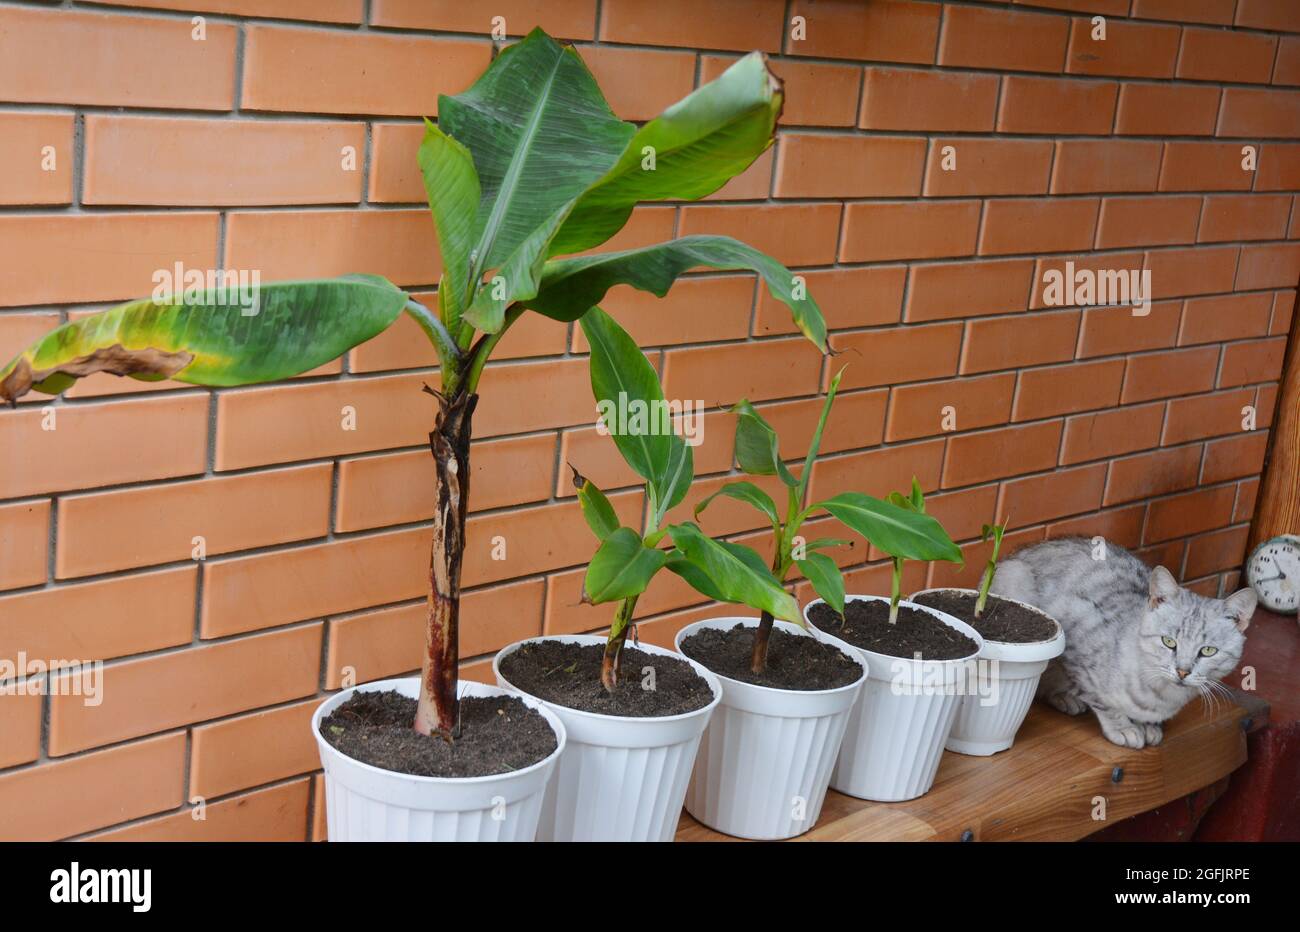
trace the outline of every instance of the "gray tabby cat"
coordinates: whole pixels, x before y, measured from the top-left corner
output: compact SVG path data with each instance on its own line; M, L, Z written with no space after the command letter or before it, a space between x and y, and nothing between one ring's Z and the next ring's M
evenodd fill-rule
M1198 694L1210 699L1227 691L1218 680L1236 669L1245 644L1244 634L1256 606L1256 594L1245 588L1223 600L1206 598L1181 587L1164 567L1149 568L1121 546L1078 538L1062 538L1023 548L998 566L990 591L1034 605L1057 619L1065 630L1066 651L1049 665L1040 682L1037 696L1069 715L1093 710L1107 739L1132 749L1161 743L1162 725Z

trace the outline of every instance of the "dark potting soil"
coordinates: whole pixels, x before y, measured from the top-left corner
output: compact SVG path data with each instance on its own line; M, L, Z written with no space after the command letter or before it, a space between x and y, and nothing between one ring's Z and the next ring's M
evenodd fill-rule
M887 655L912 659L918 656L924 660L948 660L971 656L978 650L974 640L921 610L900 605L896 622L889 624L889 601L855 601L847 601L844 623L832 608L824 603L815 604L809 612L809 618L817 628L858 647Z
M612 693L606 691L599 680L604 647L554 641L527 642L501 660L501 672L511 685L531 695L552 703L593 713L630 717L653 717L683 714L705 707L714 699L708 684L684 659L645 652L627 645L621 653L619 684Z
M834 646L806 636L794 635L774 628L769 639L766 671L755 675L750 668L755 627L737 624L730 629L704 628L682 641L681 651L717 674L747 683L772 688L805 691L834 689L855 682L862 674L861 666Z
M922 594L912 600L952 615L971 625L987 640L1009 643L1032 643L1051 639L1057 634L1057 626L1053 621L1014 602L1008 602L990 594L980 617L973 614L978 594L953 590Z
M394 691L359 691L322 720L320 730L326 741L347 756L371 765L400 773L438 777L478 777L524 769L553 753L559 743L546 718L516 697L466 697L460 701L461 734L452 744L439 737L423 735L414 730L417 701Z

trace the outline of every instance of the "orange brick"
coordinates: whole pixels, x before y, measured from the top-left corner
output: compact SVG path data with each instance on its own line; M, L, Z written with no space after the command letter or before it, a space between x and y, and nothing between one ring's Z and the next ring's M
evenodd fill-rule
M782 198L827 197L886 197L919 195L926 144L923 138L883 136L833 136L787 133L782 135L777 156L775 197Z
M325 675L326 689L341 688L346 674L350 682L363 682L418 671L423 657L427 607L423 600L414 604L357 613L331 620ZM462 657L494 652L514 641L540 634L544 584L540 578L476 589L462 593L460 653Z
M365 148L364 125L356 123L190 119L89 114L85 118L86 162L83 199L86 204L203 205L307 204L359 201ZM352 170L344 168L347 149L352 154Z
M1128 406L1098 413L1074 416L1067 419L1061 454L1061 464L1067 465L1126 454L1158 446L1165 412L1163 402L1140 406Z
M0 703L0 728L5 736L5 743L0 748L0 769L36 760L40 754L42 707L42 695L35 693L28 695L22 687L26 683L20 682L14 692L5 695ZM0 803L0 825L4 819L3 803ZM1 786L4 778L0 778Z
M1150 505L1144 539L1145 543L1156 543L1223 527L1230 521L1236 488L1230 485L1198 490L1155 501Z
M18 652L25 652L29 658L49 663L60 661L87 663L191 642L197 570L190 566L81 584L42 589L0 597L0 616L5 619L4 637L0 644L0 656L13 663Z
M845 373L841 384L843 389L896 384L902 382L940 378L956 374L962 331L961 323L947 323L930 326L894 328L841 335L836 341L837 348L849 359L861 358L864 364L852 365Z
M1112 461L1103 504L1107 506L1142 499L1152 498L1195 487L1198 483L1202 449L1201 444L1192 444L1169 449L1164 449L1116 459Z
M366 456L342 460L339 466L336 530L346 532L432 519L434 511L434 480L432 456L427 448L381 456ZM479 511L545 500L551 495L555 435L549 434L474 442L471 448L470 511Z
M853 453L821 459L814 465L810 495L812 500L823 500L845 491L857 491L883 498L891 491L909 489L914 476L926 492L938 489L944 452L944 442L941 438L859 453Z
M66 578L189 559L199 545L207 556L322 536L328 531L332 466L323 464L243 475L128 489L103 493L63 497L59 507L56 577ZM148 534L142 534L137 522L140 515L150 515Z
M834 260L840 221L840 204L793 204L750 206L722 206L702 205L688 206L682 210L679 236L706 234L733 236L789 266L831 264Z
M163 213L55 215L8 214L0 217L0 254L7 258L0 270L0 306L122 300L150 295L154 287L153 274L157 269L171 269L178 262L191 269L213 269L217 261L218 215L214 213ZM77 275L68 275L69 268L76 268Z
M1300 243L1286 243L1288 244L1248 245L1242 247L1235 287L1239 290L1251 290L1267 288L1286 288L1295 286L1300 275Z
M891 393L886 438L890 442L940 434L948 430L965 430L1007 424L1016 380L1014 374L1007 374L899 387ZM950 407L955 426L945 426L945 417Z
M1102 511L1094 514L1050 523L1046 528L1046 537L1082 536L1087 537L1101 536L1108 540L1133 550L1139 546L1146 507L1144 503L1139 505Z
M1041 312L1030 315L973 320L967 324L967 335L963 345L960 369L962 374L982 372L1064 361L1073 358L1081 316L1079 311Z
M1020 528L1063 517L1095 510L1100 507L1107 467L1103 462L1092 465L1008 481L1002 487L997 514L1008 517L1011 527Z
M902 259L965 256L973 254L980 225L980 201L965 201L865 203L854 203L846 205L844 230L840 250L840 261L865 262Z
M1013 411L1012 420L1018 422L1108 407L1118 404L1125 367L1124 360L1105 360L1088 363L1079 363L1024 370L1020 373Z
M802 272L808 291L817 302L831 330L895 323L899 322L907 269L904 265L864 268L815 270ZM797 332L788 307L771 296L765 287L760 287L754 333L758 335Z
M857 118L857 104L862 74L861 68L856 66L801 61L796 58L769 61L770 67L784 83L784 101L779 123L789 126L853 126ZM706 55L701 58L700 83L713 80L738 59L733 56Z
M1272 75L1272 84L1281 85L1295 86L1300 85L1300 38L1292 36L1283 36L1280 40L1277 56Z
M1216 133L1219 136L1300 138L1300 100L1293 91L1229 86L1224 88L1221 116Z
M1167 446L1210 437L1229 435L1242 431L1245 418L1243 409L1256 403L1254 389L1239 389L1234 391L1176 399L1170 401L1162 443ZM1261 418L1261 426L1265 421Z
M1160 299L1175 297L1226 292L1232 290L1239 250L1237 246L1147 251L1144 261L1145 268L1151 270L1153 298Z
M1286 346L1286 338L1274 337L1269 339L1245 341L1231 344L1224 348L1223 359L1219 374L1218 387L1223 388L1276 380L1281 376Z
M48 547L50 523L50 500L41 500L0 504L0 590L43 584L47 577Z
M1107 249L1137 246L1189 244L1195 241L1202 204L1200 197L1153 196L1149 197L1107 197L1102 204L1096 243L1098 248Z
M372 152L367 197L369 201L379 203L423 203L427 197L417 159L418 149L424 135L424 125L419 123L389 123L377 122L372 125Z
M608 0L602 7L599 32L600 41L633 44L679 46L691 48L727 48L745 51L756 49L772 52L780 51L783 34L782 11L774 6L756 7L744 0ZM729 24L726 29L716 27L722 22Z
M1264 430L1209 442L1206 446L1205 461L1201 482L1207 485L1229 480L1258 475L1263 470L1268 442L1268 434Z
M1300 189L1300 145L1280 144L1269 143L1260 147L1254 190L1259 191L1290 190Z
M306 839L310 780L304 779L257 790L205 805L202 818L196 818L192 809L186 808L174 813L90 836L88 841L130 842L300 842Z
M314 694L318 684L322 626L317 624L113 664L103 669L103 702L96 706L85 705L79 695L50 696L49 754L56 756ZM159 696L171 697L171 701L159 702Z
M1175 76L1179 79L1244 83L1268 83L1278 43L1277 37L1242 32L1206 29L1184 28Z
M7 841L56 840L176 807L182 803L186 737L176 732L59 762L54 762L0 775L0 839Z
M16 112L0 114L0 204L21 205L69 204L72 198L74 161L73 142L74 115L60 113Z
M755 276L727 276L679 279L666 297L660 298L649 292L622 285L611 289L601 303L601 307L616 319L641 347L647 347L742 339L748 334L754 300ZM589 350L580 328L574 327L573 351L585 353ZM792 319L788 307L782 304L787 317ZM766 284L760 284L759 288L766 294Z
M663 373L665 393L670 398L701 400L708 405L734 403L743 397L753 401L809 394L817 390L820 378L822 357L818 350L803 338L749 344L672 349L666 352Z
M1025 426L1011 427L954 436L949 439L943 473L942 488L946 489L1050 469L1055 466L1062 433L1062 421L1056 420Z
M1272 318L1268 332L1275 335L1290 333L1296 300L1296 289L1276 292L1274 296Z
M1252 28L1293 32L1300 32L1300 10L1287 0L1239 0L1236 10L1235 25Z
M593 73L612 110L623 119L634 120L651 119L693 91L695 82L696 58L695 53L624 49L609 47L592 47L580 50L581 56Z
M1051 142L1042 140L955 138L936 138L931 147L925 174L924 193L926 197L942 197L984 195L1030 195L1047 193L1053 148ZM953 166L951 170L944 170L945 163Z
M1250 528L1245 526L1214 532L1189 540L1184 576L1191 579L1217 572L1240 567L1246 555L1246 548Z
M1058 10L1076 12L1098 13L1107 15L1124 16L1128 14L1129 0L1010 0L1012 3L1035 7Z
M1232 143L1174 142L1166 143L1159 185L1160 191L1250 190L1255 173L1243 168L1242 146Z
M1079 135L1110 134L1114 119L1118 89L1118 83L1008 75L1003 80L1002 94L998 114L997 131L1011 133L1066 133Z
M489 62L491 45L486 41L375 33L355 33L260 25L245 26L242 103L243 109L313 113L366 113L410 116L435 115L438 94L456 94L468 88ZM424 81L394 81L394 75L425 74Z
M1284 239L1291 210L1291 197L1284 195L1220 195L1206 197L1197 238L1197 242L1219 242L1235 240Z
M489 34L493 27L493 17L502 16L508 34L522 36L534 26L539 26L555 37L569 39L592 39L594 35L596 0L501 0L494 5L490 13L454 0L375 0L370 16L370 24L389 27Z
M978 487L928 496L926 500L926 511L937 519L955 541L971 539L980 536L982 525L995 520L995 508L998 491L997 484Z
M1178 331L1181 305L1178 301L1152 305L1149 316L1134 316L1130 307L1097 307L1084 309L1078 354L1079 358L1102 356L1141 350L1173 347Z
M1140 355L1130 357L1121 401L1126 404L1211 390L1214 386L1214 379L1219 357L1219 346Z
M280 780L317 769L321 763L309 722L321 700L313 699L237 717L194 728L191 748L189 796L216 797L247 788Z
M1158 142L1115 140L1087 140L1069 139L1057 141L1051 181L1051 193L1056 194L1072 194L1102 192L1140 192L1155 191L1159 175L1162 145Z
M866 69L861 110L857 123L860 128L882 130L935 130L947 132L988 132L993 130L998 92L998 78L994 75L967 73L893 69L870 67Z
M903 318L910 322L1021 311L1026 308L1033 269L1032 260L993 260L971 263L945 263L913 266L909 286Z
M883 389L874 391L847 391L842 384L824 428L820 449L823 455L875 445L881 441L884 428L887 392ZM824 397L819 396L814 398L758 405L758 409L778 433L782 458L802 460L811 442L812 434L824 402ZM844 381L848 381L854 363L837 359L833 364L845 368ZM729 417L725 424L734 432L734 422Z
M1135 0L1131 15L1137 18L1228 25L1232 24L1235 0Z
M226 268L259 270L264 281L337 276L362 270L383 276L398 285L428 284L436 282L441 272L432 220L428 209L372 211L354 210L292 211L254 211L230 213L227 223Z
M1195 85L1126 83L1121 86L1117 110L1115 132L1119 135L1175 135L1206 136L1213 135L1216 126L1221 92L1219 87Z
M986 204L979 240L979 255L1001 255L1038 252L1062 252L1086 249L1092 245L1097 225L1100 199L1094 198L989 200Z
M213 110L228 110L232 107L237 28L227 23L207 23L204 42L193 41L190 19L108 15L65 10L46 10L9 7L0 12L0 31L5 37L5 54L0 60L0 86L6 101Z
M776 149L771 147L751 163L749 167L726 183L718 190L702 199L706 201L722 201L765 200L769 197ZM670 227L667 235L671 239L672 231ZM643 206L639 211L646 211ZM674 209L668 208L669 213Z
M1077 18L1072 21L1065 71L1072 74L1109 75L1161 78L1172 78L1179 46L1180 30L1177 26L1130 23L1113 20L1107 21L1104 40L1093 39L1094 24L1088 18Z
M790 16L804 16L807 26L806 39L787 42L789 54L853 59L867 61L932 63L942 7L937 3L888 0L796 0L791 5Z
M1052 306L1047 303L1050 273L1061 276L1061 283L1073 281L1080 290L1087 277L1081 273L1090 272L1095 276L1114 272L1130 273L1141 270L1144 256L1141 252L1125 253L1087 253L1079 255L1041 258L1037 260L1033 280L1034 291L1029 305L1032 310ZM1067 301L1072 297L1077 298L1087 297L1076 292L1074 296L1062 293L1061 299ZM1099 283L1102 279L1095 277L1094 281Z
M1235 522L1252 520L1256 506L1259 483L1258 478L1239 483L1237 499L1234 508L1232 519Z
M38 409L31 407L0 413L0 449L23 450L22 457L11 458L0 478L0 498L21 497L49 492L202 473L205 467L208 399L204 394L193 394L101 404L51 407L52 422ZM55 429L43 429L42 424L54 423Z
M355 24L362 22L363 0L190 0L185 9L245 16ZM87 0L93 3L117 6L142 7L153 9L175 9L175 0Z
M1060 72L1065 57L1068 21L1063 17L992 9L985 7L948 6L946 10L938 51L938 63L943 66L1022 71Z

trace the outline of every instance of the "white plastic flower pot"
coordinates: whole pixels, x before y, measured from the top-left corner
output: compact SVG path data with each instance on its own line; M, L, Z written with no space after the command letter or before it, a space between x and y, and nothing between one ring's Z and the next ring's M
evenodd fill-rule
M841 750L829 784L833 789L858 798L884 802L908 800L926 794L933 784L942 753L963 694L973 688L975 662L982 639L972 627L945 613L906 601L899 604L928 613L974 640L978 649L966 657L940 661L896 657L856 647L822 630L827 639L853 652L867 667L867 679L851 711ZM889 601L881 597L849 595L845 601ZM812 607L824 601L817 598L804 607L806 620Z
M1004 601L1014 603L1053 622L1057 635L1044 641L1025 643L1012 643L984 639L980 653L978 692L963 697L945 748L954 752L977 756L988 756L1010 748L1032 704L1040 678L1050 660L1064 652L1065 638L1061 626L1047 614L1027 603L999 596ZM913 595L913 600L922 595L949 592L977 594L976 590L937 588L924 590Z
M854 702L866 677L865 665L859 677L850 684L830 690L804 691L758 686L716 674L722 685L722 700L705 733L686 797L686 810L701 823L724 833L742 838L771 840L793 837L811 829L819 817L834 764ZM739 623L751 628L759 624L756 618L727 617L696 622L679 631L675 643L680 653L683 640L705 628L729 630ZM774 626L792 635L814 636L793 624L777 621ZM843 651L857 662L855 653Z
M356 692L393 690L415 699L419 693L418 676L371 682L339 692L321 704L310 723L317 741L325 776L328 837L332 841L532 841L536 834L546 787L565 748L567 735L560 719L536 701L490 685L460 680L459 697L515 696L543 715L556 735L558 748L544 759L520 770L480 777L444 778L405 774L379 768L347 756L325 741L320 732L321 721Z
M537 838L541 841L671 841L675 835L689 778L702 735L723 693L718 678L701 665L663 648L643 643L635 646L641 651L686 660L708 684L714 696L711 702L698 710L674 716L646 717L618 716L588 712L536 699L564 723L568 740L544 800ZM508 681L501 672L501 661L527 642L549 641L604 646L604 636L568 635L523 640L507 646L494 657L493 670L500 686L529 696Z

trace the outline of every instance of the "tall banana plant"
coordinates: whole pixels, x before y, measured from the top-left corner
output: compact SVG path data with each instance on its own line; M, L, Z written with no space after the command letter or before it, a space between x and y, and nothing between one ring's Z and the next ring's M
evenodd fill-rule
M100 371L147 380L173 379L202 386L246 385L291 377L329 361L390 326L404 311L418 323L438 353L440 383L430 445L434 463L435 500L426 637L416 729L450 738L457 732L458 615L473 413L485 364L504 333L529 309L559 321L577 321L615 285L625 284L663 296L682 273L697 267L756 272L774 297L788 305L798 330L825 352L825 324L816 304L784 266L733 238L693 236L629 251L579 256L617 234L640 201L697 199L713 192L746 168L770 145L784 95L761 54L753 53L640 128L614 116L579 53L537 30L502 52L467 92L439 99L439 125L428 123L418 157L443 259L435 309L426 308L380 276L357 275L327 280L268 284L257 290L254 310L217 289L129 303L57 328L25 349L0 372L0 397L12 403L30 390L59 394L80 377Z

